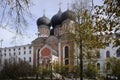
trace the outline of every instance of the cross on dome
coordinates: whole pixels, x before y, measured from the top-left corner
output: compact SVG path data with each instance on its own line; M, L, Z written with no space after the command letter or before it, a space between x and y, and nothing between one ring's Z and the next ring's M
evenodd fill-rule
M45 14L46 10L44 8L43 10L43 16L45 16Z
M70 3L68 1L67 6L68 11L69 9L69 5Z
M59 4L57 5L59 5L59 9L61 9L61 4L62 4L61 0L59 0Z

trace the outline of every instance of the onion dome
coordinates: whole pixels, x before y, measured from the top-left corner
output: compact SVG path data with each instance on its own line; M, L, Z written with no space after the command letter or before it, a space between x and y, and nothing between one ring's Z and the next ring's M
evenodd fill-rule
M38 18L37 23L38 29L40 25L45 25L50 27L50 21L44 14L42 17Z
M52 17L51 22L52 27L56 27L54 26L59 25L61 24L61 17L62 13L60 8L58 12L58 13Z
M75 21L76 17L75 14L76 13L72 11L68 9L68 10L62 13L61 18L61 22L62 22L67 19L69 19Z

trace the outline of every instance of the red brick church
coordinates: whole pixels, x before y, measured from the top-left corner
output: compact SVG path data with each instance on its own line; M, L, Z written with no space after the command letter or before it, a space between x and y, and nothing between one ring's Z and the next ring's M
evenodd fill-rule
M59 64L66 65L74 65L74 59L73 61L74 53L74 48L73 44L74 45L69 36L66 35L67 31L68 30L72 30L74 27L75 13L72 11L68 9L64 12L61 11L61 9L59 9L58 13L54 15L51 19L50 21L45 15L44 13L43 16L39 18L38 18L37 22L38 32L38 37L34 40L32 41L32 45L34 49L33 61L33 65L36 66L37 66L38 63L44 65L44 67L47 67L49 63L54 62L59 62ZM52 25L52 30L51 28Z

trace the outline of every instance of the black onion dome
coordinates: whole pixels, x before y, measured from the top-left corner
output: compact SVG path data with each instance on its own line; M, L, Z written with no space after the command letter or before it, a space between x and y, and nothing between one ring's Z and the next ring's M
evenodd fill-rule
M72 11L68 9L68 10L64 12L61 16L61 22L62 22L67 19L69 19L75 21L76 17L75 14L76 13Z
M50 27L50 20L44 15L38 19L37 22L37 26L39 27L41 25L45 25Z
M60 8L58 12L58 13L52 17L51 21L51 25L54 27L57 25L61 24L61 17L62 13Z

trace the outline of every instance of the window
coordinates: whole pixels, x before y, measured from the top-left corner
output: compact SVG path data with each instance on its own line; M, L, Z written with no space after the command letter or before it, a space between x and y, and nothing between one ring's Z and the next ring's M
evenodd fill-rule
M15 55L16 55L15 51L14 54Z
M6 56L6 53L3 55Z
M106 56L107 58L110 57L110 51L106 51Z
M14 50L15 52L15 49Z
M65 65L68 65L69 64L69 60L65 60Z
M65 48L65 58L69 58L69 49L67 45Z
M116 52L117 53L117 57L120 57L120 47L119 47Z
M29 62L31 62L31 57L29 57Z
M6 52L6 49L3 51Z
M20 50L20 48L17 49Z
M31 54L31 51L29 51L29 54Z
M24 56L26 54L25 50L24 52Z
M19 54L20 56L20 51Z
M11 49L8 50L11 51Z
M97 69L100 70L100 63L97 63Z
M26 48L27 47L24 47L24 51Z
M29 49L31 49L31 46L29 46Z

